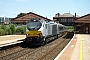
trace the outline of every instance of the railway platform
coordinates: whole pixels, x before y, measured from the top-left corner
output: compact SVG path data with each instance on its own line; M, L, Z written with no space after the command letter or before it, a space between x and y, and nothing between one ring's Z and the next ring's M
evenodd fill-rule
M19 43L24 41L20 41L24 39L25 39L25 35L8 35L4 36L0 36L0 47L2 47L14 44Z
M57 54L59 55L53 60L90 60L90 34L75 34L74 36L68 44L60 53L61 54Z

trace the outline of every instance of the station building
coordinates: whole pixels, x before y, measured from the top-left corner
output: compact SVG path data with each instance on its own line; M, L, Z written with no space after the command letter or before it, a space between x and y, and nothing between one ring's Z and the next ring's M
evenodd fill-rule
M30 13L26 13L25 15L18 17L14 18L11 22L11 23L16 24L26 24L28 21L29 20L32 18L37 18L45 20L51 21L51 20L47 18L37 14L32 12L28 12Z
M89 33L90 35L90 12L89 14L82 16L75 20L74 21L74 25L76 29L75 30L82 33Z
M57 13L56 15L55 13L55 17L54 15L53 20L57 22L57 21L61 24L65 25L66 26L73 26L75 18L76 19L80 17L77 15L76 16L76 12L73 16L71 13L65 13L61 15L59 14L61 13Z

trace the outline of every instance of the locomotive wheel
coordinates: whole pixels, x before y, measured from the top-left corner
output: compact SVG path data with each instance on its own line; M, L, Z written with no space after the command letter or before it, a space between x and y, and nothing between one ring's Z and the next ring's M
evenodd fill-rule
M43 45L44 45L48 42L46 42L46 38L44 38L42 44Z
M58 39L58 34L57 37L56 39Z

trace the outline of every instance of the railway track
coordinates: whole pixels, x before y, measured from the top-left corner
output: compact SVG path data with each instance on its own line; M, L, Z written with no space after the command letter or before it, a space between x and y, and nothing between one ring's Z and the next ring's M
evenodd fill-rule
M55 46L52 48L54 49L52 49L43 55L39 58L36 60L54 60L55 57L57 57L52 55L57 54L56 51L59 53L60 51L62 51L63 48L67 45L70 40L71 37L72 38L73 37L73 33L70 33L62 37L67 38L68 38L70 39L64 39L59 43ZM59 49L59 52L58 51ZM53 56L53 57L52 58L52 56ZM51 58L50 59L50 57L51 57Z
M64 39L64 38L60 38L44 46L39 49L38 50L38 51L32 54L28 54L15 60L48 60L48 59L45 59L52 51L54 51L56 48L59 48L59 52L56 54L53 59L50 59L50 60L53 60L57 55L67 44L70 41L70 39ZM72 37L68 34L69 36L66 36L66 38ZM56 51L57 52L57 51ZM53 54L52 54L53 55ZM53 56L52 56L53 57ZM50 58L50 57L49 58Z
M13 60L18 58L24 55L29 53L32 54L32 53L37 51L36 48L28 49L30 48L21 48L19 45L18 49L20 49L15 52L13 52L3 56L0 56L0 60ZM15 46L15 48L16 48L16 47Z
M42 60L53 51L60 45L65 42L65 39L63 40L58 44L55 46L49 51L43 55L39 58L36 60Z
M24 48L19 47L21 46L16 46L14 47L4 48L4 49L0 51L0 58L7 55L17 52L17 49L19 51L23 49ZM10 51L11 51L11 52L10 53Z
M36 48L23 48L19 46L14 48L11 48L8 52L8 53L4 54L3 52L0 52L0 54L3 53L2 55L0 55L0 60L47 60L46 58L49 58L47 56L50 55L54 51L55 51L56 48L59 48L59 50L62 50L68 42L70 41L70 39L68 40L62 37L52 42L47 44L47 45L44 46L41 46ZM65 35L66 37L70 37ZM53 58L56 57L55 55ZM58 54L60 51L57 53ZM64 44L66 44L64 45ZM10 50L11 50L11 51ZM15 51L14 51L15 50ZM10 52L10 53L9 53ZM3 54L4 54L4 55ZM52 59L51 60L52 60Z

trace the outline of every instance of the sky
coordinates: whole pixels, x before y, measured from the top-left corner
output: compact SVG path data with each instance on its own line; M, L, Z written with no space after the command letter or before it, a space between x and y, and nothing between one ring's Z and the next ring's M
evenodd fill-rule
M51 19L55 16L56 13L60 13L62 15L64 13L69 13L69 12L74 15L75 13L80 16L82 16L90 13L90 0L0 0L0 17L7 17L14 18L20 13L27 13L32 12L48 18Z

